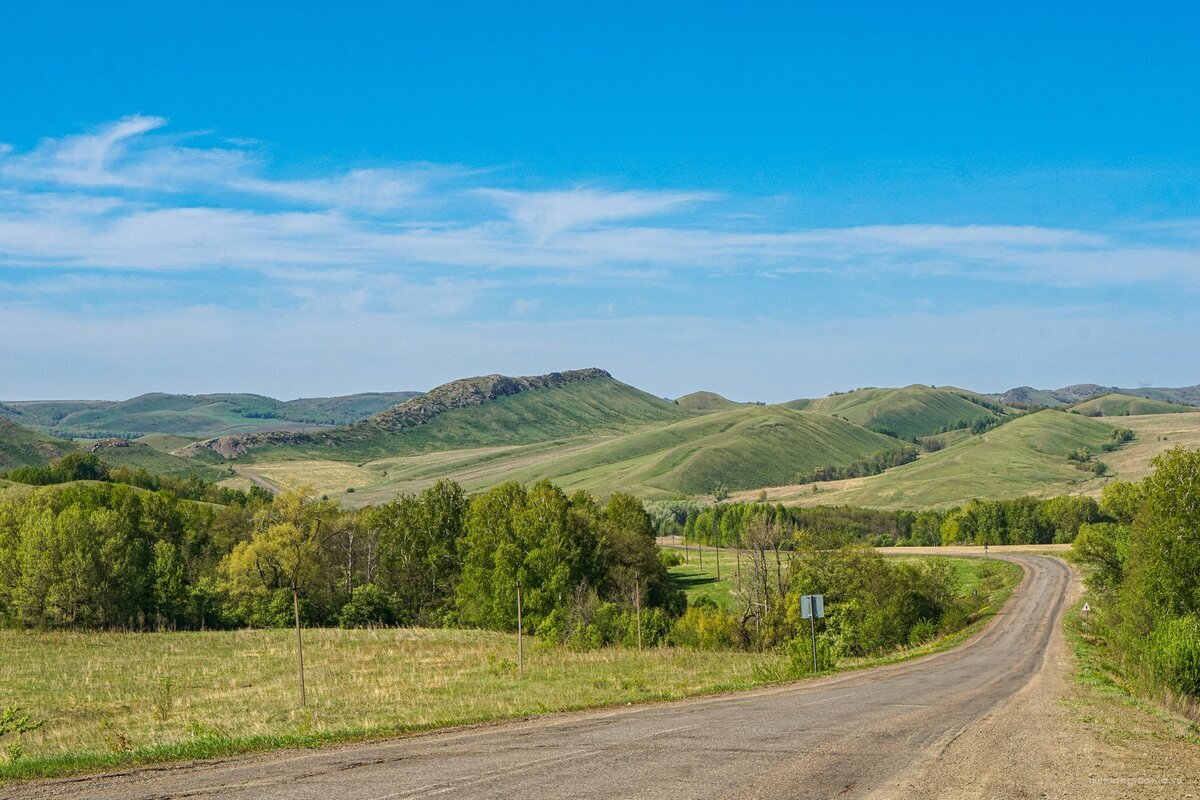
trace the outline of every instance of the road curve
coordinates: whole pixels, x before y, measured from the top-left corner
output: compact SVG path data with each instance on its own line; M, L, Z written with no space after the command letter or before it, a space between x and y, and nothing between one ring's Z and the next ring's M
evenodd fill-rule
M121 774L9 787L12 799L109 800L204 798L251 800L414 800L418 798L565 800L569 798L804 798L864 797L891 785L935 760L951 741L1000 706L1043 668L1051 637L1062 616L1070 575L1063 561L1039 556L1010 556L1026 570L1026 577L989 628L964 646L914 661L785 686L692 700L546 717L537 720L315 751L296 751L134 771Z

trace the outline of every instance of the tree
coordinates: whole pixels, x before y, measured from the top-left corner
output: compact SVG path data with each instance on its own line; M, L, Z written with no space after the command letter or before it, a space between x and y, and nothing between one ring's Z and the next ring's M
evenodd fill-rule
M232 591L246 593L286 589L291 592L297 644L297 669L301 706L306 704L303 651L299 599L301 591L318 583L321 578L321 545L335 533L336 505L328 501L315 501L309 488L278 495L270 506L255 517L258 528L250 540L238 543L227 558L226 569Z

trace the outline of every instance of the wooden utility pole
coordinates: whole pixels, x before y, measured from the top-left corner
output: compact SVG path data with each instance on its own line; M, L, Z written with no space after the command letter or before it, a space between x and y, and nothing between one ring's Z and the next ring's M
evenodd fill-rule
M641 611L640 592L640 575L635 574L635 602L637 633L637 645L640 653L643 647L642 636Z
M519 674L523 674L523 633L521 585L518 581L517 586L517 611L518 633L518 668Z
M297 653L297 665L299 682L300 700L300 706L306 706L306 695L304 669L303 644L302 639L298 600L298 590L293 584L294 615L298 646Z
M721 578L720 545L720 534L719 525L716 519L714 518L713 528L716 556L716 577L719 582Z

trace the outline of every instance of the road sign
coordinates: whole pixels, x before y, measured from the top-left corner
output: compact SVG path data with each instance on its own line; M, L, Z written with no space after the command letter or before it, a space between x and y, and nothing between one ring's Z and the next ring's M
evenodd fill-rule
M1090 605L1087 603L1085 603L1082 609L1084 613L1090 612Z
M815 595L805 595L801 596L801 618L805 619L814 618L824 618L824 608L823 595L817 594Z

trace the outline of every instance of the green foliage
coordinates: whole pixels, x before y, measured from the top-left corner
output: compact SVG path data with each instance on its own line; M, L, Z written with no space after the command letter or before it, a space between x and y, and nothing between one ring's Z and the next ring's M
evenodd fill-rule
M742 642L737 619L710 602L694 604L675 624L670 633L669 641L672 645L708 650L732 649Z
M794 562L787 601L787 621L801 638L808 621L800 619L799 596L805 594L825 594L826 616L821 624L832 653L844 657L872 655L907 645L913 640L914 630L922 632L941 623L946 614L955 604L953 575L944 561L914 562L886 560L868 548L852 546L832 551L805 550Z
M345 628L361 628L392 625L397 621L394 598L390 597L378 586L373 583L354 588L351 600L342 607L338 617L338 626Z
M577 632L590 624L591 611L599 601L615 602L628 609L639 602L645 607L675 609L682 603L658 555L650 518L637 499L616 493L602 510L589 495L580 492L568 498L561 490L545 481L528 488L509 482L473 499L467 512L461 549L464 554L462 576L455 591L458 617L463 624L514 631L517 624L517 586L521 588L525 628L552 640L586 639L589 634Z
M1111 524L1084 526L1073 548L1073 557L1082 565L1098 608L1097 630L1107 644L1121 653L1132 678L1149 690L1163 690L1196 698L1200 691L1200 546L1200 452L1176 448L1160 454L1154 461L1154 473L1139 485L1118 483L1105 488L1101 506L1116 521Z
M822 466L798 477L795 482L801 484L821 482L876 475L888 469L915 461L919 455L917 447L905 446L898 449L885 450L874 453L868 458L856 461L843 466Z

